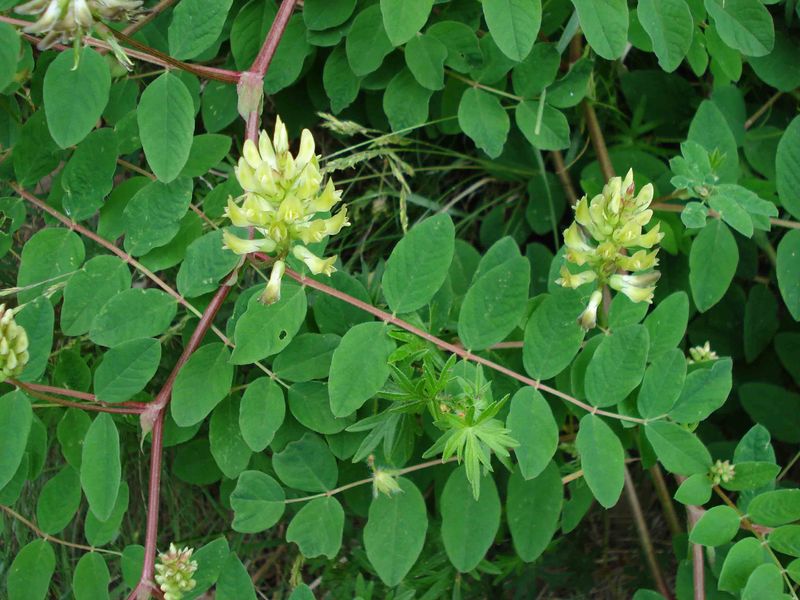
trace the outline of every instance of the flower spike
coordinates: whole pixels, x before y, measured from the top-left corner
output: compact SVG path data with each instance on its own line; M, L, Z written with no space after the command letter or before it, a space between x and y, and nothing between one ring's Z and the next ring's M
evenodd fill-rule
M324 186L313 137L309 130L303 130L297 155L290 153L287 128L278 116L273 135L261 130L257 144L250 140L244 143L241 157L235 169L237 180L245 193L237 199L229 198L225 212L232 225L253 230L254 239L243 239L228 231L223 234L223 247L241 255L259 251L274 254L277 259L267 287L261 297L263 303L279 301L281 280L285 269L285 259L290 255L304 262L312 273L329 275L335 271L334 264L337 257L319 258L305 246L324 241L327 237L335 235L350 224L345 206L331 216L329 212L341 199L341 192L337 191L332 180L328 179Z
M647 184L636 194L633 171L629 170L624 178L614 177L606 183L601 193L590 200L585 196L576 203L574 222L562 233L566 247L565 260L585 269L578 273L572 273L564 264L555 283L573 289L595 281L596 288L578 322L587 330L596 326L597 310L603 301L602 288L607 286L624 294L633 301L651 303L656 284L660 274L652 269L658 265L658 244L664 236L658 223L646 232L642 230L651 220L653 212L649 207L653 198L653 185Z

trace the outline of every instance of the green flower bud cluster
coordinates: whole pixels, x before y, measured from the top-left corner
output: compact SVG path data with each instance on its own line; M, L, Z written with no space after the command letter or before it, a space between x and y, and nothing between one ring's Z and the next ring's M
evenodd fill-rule
M708 475L713 485L718 485L721 483L727 483L733 480L735 476L735 466L726 460L724 461L718 460L710 467Z
M133 13L141 7L142 0L32 0L15 8L17 13L28 15L39 15L39 20L23 29L30 34L46 34L37 47L41 50L48 49L58 42L65 43L74 40L77 45L85 33L91 31L96 22L101 20L118 21L129 20ZM116 55L123 63L130 64L124 53L120 56L121 49L111 36L102 35L110 43Z
M585 195L575 206L575 221L563 232L566 248L566 261L585 269L576 273L571 272L566 265L562 266L557 284L575 289L585 284L595 282L597 286L579 320L585 330L596 326L597 311L603 300L602 289L605 285L623 293L634 302L651 302L659 272L652 270L658 263L656 246L663 237L659 223L645 233L642 228L650 222L653 212L649 207L653 198L653 186L647 183L636 195L632 169L624 178L616 177L609 180L601 192L589 201Z
M326 216L341 199L341 192L336 190L331 179L323 186L313 138L309 130L303 129L299 151L296 156L290 153L286 128L278 116L272 141L265 131L261 132L257 146L251 139L245 142L242 156L235 171L244 193L239 199L229 198L225 214L234 226L251 228L261 236L253 239L243 239L228 231L224 233L223 241L224 247L240 255L258 252L273 254L277 257L261 302L269 304L279 300L281 279L285 270L285 259L290 253L305 263L313 274L332 274L337 256L319 258L305 246L337 234L344 227L349 225L346 206L330 218Z
M700 346L696 346L689 349L690 356L687 359L687 363L690 364L700 363L714 361L719 358L716 352L711 349L709 341L706 341L704 345Z
M196 561L191 560L193 549L186 547L179 550L174 544L170 544L168 552L159 554L158 562L155 566L156 573L155 579L164 595L164 600L181 600L186 592L193 590L197 584L193 577L198 566Z
M8 378L18 376L23 370L29 359L28 346L28 338L25 330L14 321L14 310L6 308L4 304L0 304L0 383Z

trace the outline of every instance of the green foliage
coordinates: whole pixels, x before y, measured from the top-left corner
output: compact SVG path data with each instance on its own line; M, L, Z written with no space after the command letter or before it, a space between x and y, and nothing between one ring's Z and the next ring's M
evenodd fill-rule
M0 383L1 596L10 600L124 598L144 595L157 551L194 545L194 587L183 598L422 599L508 597L796 598L800 571L800 496L796 464L800 439L800 95L800 11L795 0L310 0L300 3L218 0L144 1L145 17L132 25L114 1L84 3L91 19L53 22L33 4L0 0L0 295L29 344L8 350L21 336L0 336L0 357L28 355L24 368ZM663 576L652 575L635 542L635 507L617 507L623 495L640 502ZM671 494L684 534L668 539L660 511ZM259 126L271 131L279 113L289 133L258 141ZM283 275L280 298L265 294L273 267ZM287 241L304 243L301 254L271 251ZM692 589L701 570L706 590Z

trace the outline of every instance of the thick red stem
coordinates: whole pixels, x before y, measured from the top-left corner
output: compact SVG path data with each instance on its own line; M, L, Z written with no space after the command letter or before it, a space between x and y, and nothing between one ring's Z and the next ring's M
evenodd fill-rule
M28 384L12 379L7 379L8 383L14 385L23 390L28 395L41 400L67 407L97 412L103 412L119 414L141 414L144 410L144 406L140 403L123 403L119 406L113 406L103 403L76 402L60 398L60 397L41 392L32 384ZM64 391L59 388L50 388L57 393ZM41 386L39 387L49 388L48 386Z
M211 326L216 315L230 291L233 278L230 278L220 287L204 312L196 328L158 395L142 414L143 426L152 425L151 459L145 546L145 554L142 574L139 585L129 596L129 600L136 598L147 598L151 592L157 548L160 490L160 482L163 454L163 424L164 414L169 402L175 381L180 370L199 346Z
M296 4L298 0L283 0L267 35L248 73L255 77L254 84L260 86L273 58ZM256 141L260 124L260 116L259 111L251 111L246 120L246 139Z
M275 18L260 50L249 71L258 74L263 77L266 73L287 25L296 4L298 0L283 0L279 8Z
M130 57L166 68L174 67L189 71L199 76L230 83L237 83L240 72L184 62L175 60L152 49L148 51L125 48L126 52ZM111 47L107 42L90 36L86 36L82 39L86 45L110 51ZM0 15L0 21L23 28L32 22ZM61 44L54 44L51 48L61 51L72 50L72 47ZM34 43L38 43L40 39L24 32L22 36Z

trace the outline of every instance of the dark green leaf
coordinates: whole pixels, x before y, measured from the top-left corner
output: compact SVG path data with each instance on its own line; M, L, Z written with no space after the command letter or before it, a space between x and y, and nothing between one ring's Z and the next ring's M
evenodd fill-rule
M720 546L732 540L738 531L740 524L739 515L732 508L723 505L711 508L705 512L692 529L689 538L691 542L708 546Z
M334 559L341 546L344 522L344 512L339 502L333 497L313 499L308 503L294 516L287 529L286 534L287 542L293 542L297 544L304 557L311 558L323 555L330 559Z
M530 265L525 257L515 256L483 273L473 282L466 294L460 311L458 323L458 335L465 347L474 351L486 348L505 339L519 323L524 313L528 294L530 278Z
M416 225L398 242L387 261L382 281L383 289L389 306L393 313L400 314L414 311L426 305L441 286L447 275L453 257L455 232L451 218L445 213L427 219Z
M48 125L53 138L63 149L76 144L85 138L98 121L108 101L111 83L111 77L107 61L94 50L87 47L82 50L77 68L75 68L75 55L69 52L62 52L48 66L44 79L44 106Z
M35 540L24 546L15 557L9 569L6 584L9 600L44 600L48 593L51 579L55 570L55 554L49 543L44 540Z
M483 11L490 33L502 52L511 59L518 62L524 59L530 52L537 37L541 23L542 15L542 6L540 0L484 0L482 4Z
M443 490L440 503L442 516L441 532L445 550L452 564L461 572L469 572L479 564L492 544L500 524L501 505L493 478L489 475L483 476L480 485L480 497L476 500L472 494L472 485L466 475L466 469L462 466L451 473Z
M160 76L149 85L142 94L137 112L140 137L147 161L155 175L164 183L172 182L180 173L187 161L192 146L194 127L194 112L191 94L179 77L168 72Z
M233 375L233 366L229 363L230 353L223 343L211 343L203 346L193 353L176 377L170 405L172 417L179 426L186 427L196 424L205 419L230 391Z
M20 264L17 276L17 286L23 288L17 295L19 303L26 303L45 293L53 285L63 281L79 268L84 259L85 251L81 237L66 228L46 228L38 231L28 240L22 251Z
M616 330L604 338L597 349L586 371L585 389L587 397L594 406L604 407L619 403L639 385L644 374L649 343L648 330L642 325L629 325Z
M395 586L401 582L416 561L423 547L428 524L426 505L422 495L412 482L404 478L397 478L401 492L389 496L382 494L374 498L370 505L367 523L364 529L364 545L368 559L384 583L389 586ZM467 494L471 497L471 493L467 487Z
M718 220L712 220L707 226L703 228L692 244L689 261L689 277L693 298L698 309L702 312L706 311L720 301L728 289L735 273L739 258L739 254L734 237L725 224Z
M80 482L92 513L100 520L105 521L111 517L120 486L121 471L119 435L113 419L108 413L100 413L93 421L86 434L83 447L80 474Z
M358 409L381 389L389 376L390 371L387 361L396 344L387 336L386 324L371 322L357 325L348 331L333 354L330 371L329 386L330 402L332 413L338 417L346 417ZM352 377L357 372L360 376ZM370 352L364 352L368 347Z
M506 503L507 520L515 549L520 558L526 562L533 562L544 552L557 530L563 502L563 486L557 465L553 462L549 462L546 468L536 478L526 480L519 469L515 470L509 480Z
M695 435L677 424L665 421L656 421L645 425L645 433L657 456L667 470L673 473L685 476L707 472L711 464L711 457L707 449Z
M715 361L709 368L701 368L691 372L686 378L686 382L679 398L669 412L670 418L681 423L695 423L705 419L713 412L723 405L727 399L732 387L732 362L728 357Z
M496 158L502 153L510 127L509 117L497 97L485 91L472 87L465 90L458 107L458 123L464 133L472 139L476 146L482 150L491 158Z
M387 35L393 45L398 46L404 44L417 34L426 22L431 11L434 0L381 0L380 4L384 27Z
M511 431L511 436L521 444L514 449L522 476L527 480L538 476L550 462L554 455L558 445L558 428L549 405L540 392L531 387L523 387L513 396L508 416L506 420L506 425Z
M234 512L233 530L244 533L257 533L268 529L278 522L283 514L285 506L284 502L285 498L283 490L277 482L267 474L257 471L246 471L240 474L237 484L230 497L231 506Z
M599 56L608 60L618 59L623 53L627 42L628 24L629 18L626 0L572 0L576 8L580 20L580 24L588 43Z
M800 321L800 231L793 230L785 234L778 246L776 271L781 295L790 313L796 321Z
M289 443L282 452L273 455L273 468L280 479L288 486L299 490L311 492L323 492L335 488L338 477L338 469L335 458L322 438L312 433L306 433L299 440Z
M229 10L233 0L182 0L173 11L173 17L168 30L169 48L171 57L181 60L194 58L213 45L221 33Z
M305 319L307 308L306 294L302 286L284 283L282 287L280 301L267 305L260 302L259 293L254 294L249 301L246 311L237 322L234 337L235 347L230 360L234 364L250 364L281 351L290 343Z
M262 377L251 382L245 391L240 404L239 425L245 442L255 452L260 452L271 442L276 432L282 424L285 416L285 404L282 390L276 382L266 377Z
M177 312L176 300L160 290L135 288L123 291L115 295L103 305L93 320L89 333L90 339L97 344L112 347L133 339L156 336L164 332L169 326Z
M594 496L603 507L610 508L616 504L621 494L624 482L624 451L619 439L609 426L599 417L588 413L580 420L580 426L576 439L576 447L580 455L585 479Z
M0 440L2 440L2 450L0 454L0 489L4 488L14 476L24 456L33 418L33 415L29 399L20 391L15 391L6 394L0 398Z
M161 356L161 347L159 341L148 338L143 338L129 341L118 345L106 352L100 365L96 370L94 376L94 389L98 400L114 403L127 401L142 390L151 379L157 370Z

